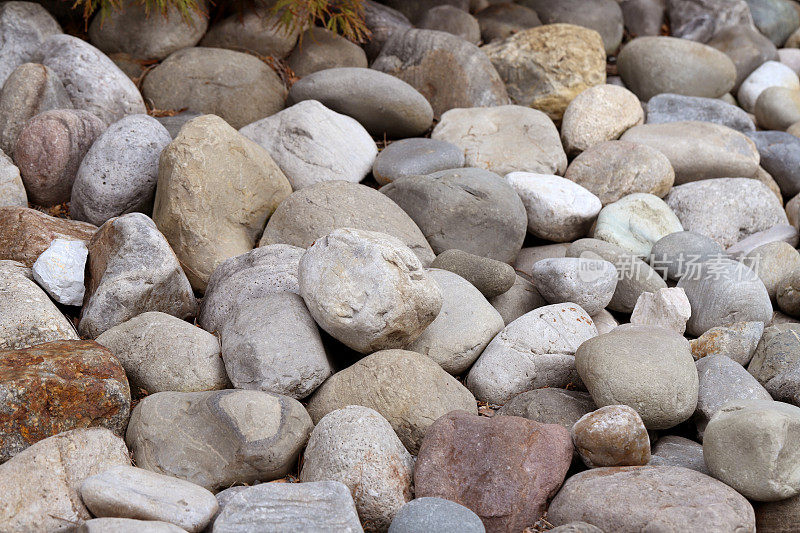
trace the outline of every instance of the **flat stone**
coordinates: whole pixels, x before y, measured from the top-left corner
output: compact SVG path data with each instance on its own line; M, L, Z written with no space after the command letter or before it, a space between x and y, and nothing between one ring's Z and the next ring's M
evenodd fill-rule
M436 254L452 248L503 262L511 262L520 250L526 233L527 215L521 198L504 179L494 173L475 168L466 168L442 171L424 176L411 176L402 178L382 187L380 191L399 205L417 223Z
M435 531L441 533L485 533L485 528L479 517L469 509L452 501L435 497L421 497L413 500L404 505L396 514L389 528L387 533L413 533L421 531Z
M748 133L748 137L754 142L760 155L760 164L774 179L778 185L782 194L789 197L800 193L800 171L796 168L800 163L800 139L791 134L779 131L761 131Z
M129 115L111 125L94 142L84 156L77 171L71 192L70 215L73 219L82 220L99 226L111 218L132 212L151 213L158 175L159 157L162 151L172 140L167 130L155 119L146 115Z
M0 87L4 84L15 69L25 63L34 61L41 45L49 36L63 33L58 23L42 5L32 2L16 2L10 3L5 3L0 10L0 40L2 44L0 48Z
M229 382L220 353L220 344L218 338L189 323L162 312L145 312L107 330L95 340L110 350L123 366L134 391L142 389L150 393L169 391L188 392L228 388Z
M749 363L763 334L765 325L761 322L739 322L729 326L724 326L712 328L696 339L690 340L693 358L698 359L714 355L724 355L743 366Z
M667 11L671 25L671 34L676 37L687 39L703 43L707 42L719 32L731 27L744 26L753 26L753 22L748 5L744 0L727 1L711 0L668 0L667 5Z
M647 145L631 142L617 140L598 143L577 156L568 167L564 177L582 186L598 197L604 206L615 202L625 196L635 193L647 193L662 198L668 193L675 180L675 173L668 158L658 150Z
M740 260L745 265L755 272L764 284L771 299L775 301L778 289L781 285L782 280L796 269L800 269L800 253L791 245L783 241L779 241L762 245L744 255Z
M754 113L758 123L763 129L785 131L793 124L800 121L800 90L795 90L784 87L776 86L763 90L755 102Z
M752 505L732 488L708 476L686 468L671 466L647 466L639 467L603 468L584 471L569 478L552 502L548 511L548 521L554 525L566 524L575 520L586 520L605 531L637 531L647 528L668 531L685 531L694 530L755 532L755 522Z
M509 416L481 417L461 411L454 411L438 419L431 427L425 437L415 466L414 477L416 497L438 497L462 504L477 514L488 531L518 531L539 519L545 508L547 500L555 493L563 481L572 460L572 444L566 429L558 425L544 424L518 417Z
M800 344L797 339L800 328L796 323L785 323L769 326L764 329L764 333L757 347L747 368L749 373L753 375L765 388L775 400L796 405L800 404L800 377L797 370L800 365Z
M505 327L487 346L468 374L465 384L479 401L484 401L492 404L503 405L520 393L545 387L565 387L570 383L575 384L580 381L575 368L575 352L582 343L597 335L597 331L588 314L575 304L565 303L541 307L522 316Z
M598 406L625 404L637 411L648 429L668 429L690 418L696 408L698 391L698 378L688 341L675 332L658 327L633 325L624 329L620 328L584 342L575 352L575 364L578 373Z
M24 208L28 206L28 201L27 196L19 170L8 156L0 150L0 207L7 206L20 207ZM2 112L0 109L0 117Z
M253 52L261 56L270 56L277 59L283 59L294 49L303 28L298 26L288 27L280 23L281 14L271 12L267 5L255 4L212 24L200 41L200 46Z
M301 482L330 481L340 481L345 484L354 496L355 505L361 520L380 529L388 528L393 518L403 505L412 499L412 480L414 460L395 433L388 421L374 410L366 407L352 405L330 412L319 420L311 434L304 456L300 478Z
M211 492L192 483L169 476L159 474L140 468L120 465L88 477L80 484L80 492L82 500L95 517L118 517L166 522L179 526L189 532L200 532L210 521L218 507L217 500Z
M630 323L635 324L657 326L672 330L682 335L685 331L687 321L691 315L691 306L682 288L664 288L655 293L645 292L638 299L631 316Z
M597 409L590 395L585 392L548 387L524 392L516 396L497 411L497 415L519 416L545 424L558 424L569 430L583 416Z
M644 113L640 102L636 95L624 88L613 85L598 85L587 89L574 98L565 110L561 127L561 136L565 149L569 154L576 155L602 142L618 139L626 130L634 126L641 125L644 121Z
M700 264L710 259L722 257L727 257L725 250L713 239L691 231L682 231L669 234L661 238L653 245L649 259L651 264L663 277L676 281L685 275L693 275Z
M514 283L516 276L512 267L505 263L484 257L477 256L455 249L443 251L431 264L431 268L435 268L447 270L456 274L470 283L476 288L488 299L508 291Z
M543 112L520 106L502 106L451 110L444 113L431 135L435 139L449 142L459 147L464 153L466 166L481 168L502 175L517 171L562 175L567 167L567 159L557 130L552 121Z
M774 44L766 37L752 26L752 22L744 25L731 26L718 32L707 44L725 53L733 62L736 68L736 79L733 90L737 90L745 79L757 68L765 62L778 59L777 51ZM735 3L744 4L744 1ZM748 8L748 18L750 13Z
M755 125L752 119L745 111L738 107L717 98L709 98L667 93L662 93L652 97L647 104L646 124L660 124L674 122L710 122L742 132L755 131Z
M439 140L426 138L410 138L400 140L390 144L379 153L372 167L372 172L375 179L380 185L384 185L404 176L423 175L430 174L438 171L463 167L465 160L463 150L451 143Z
M635 466L646 465L650 459L650 440L646 429L638 413L633 409L625 405L609 405L587 414L580 418L571 429L572 440L583 462L590 468L613 466Z
M333 375L317 390L308 403L307 409L315 423L330 412L351 405L361 405L375 410L388 420L402 442L412 454L417 453L424 437L435 420L449 412L457 409L477 414L475 399L469 391L431 359L420 354L403 350L383 350L364 357L351 366Z
M744 80L739 88L737 95L737 99L741 107L749 112L753 112L758 98L763 91L768 88L777 86L784 87L794 90L800 90L800 81L797 74L789 67L776 61L767 61L756 69Z
M173 249L194 288L203 291L213 270L226 259L251 251L267 220L277 207L291 192L291 187L284 174L266 150L237 132L222 119L212 115L205 115L192 120L183 127L178 137L164 149L160 158L158 184L156 191L153 219Z
M479 23L482 40L486 43L496 40L503 40L518 32L542 25L541 21L535 11L524 6L508 2L494 3L475 13L475 17Z
M325 181L295 192L282 201L269 220L259 243L260 247L282 243L306 249L319 239L339 228L349 228L379 232L393 236L400 240L416 254L425 267L436 257L425 236L412 218L399 206L385 195L367 186L341 181Z
M78 306L82 305L85 290L84 283L84 272L88 251L86 245L81 241L75 241L60 239L55 239L47 250L41 254L32 267L32 273L34 280L52 296L57 302L67 305Z
M40 441L31 446L0 466L0 475L4 481L4 495L0 503L0 523L10 531L41 531L65 532L75 531L75 525L92 518L79 494L79 488L84 479L118 465L130 465L130 459L125 443L106 428L87 428L67 431Z
M509 103L508 94L502 80L488 58L476 46L448 33L422 29L409 29L395 33L386 43L370 68L398 77L419 91L430 102L437 120L448 109L504 105ZM450 68L442 69L442 64L447 64Z
M482 47L504 82L512 102L521 106L532 107L546 113L552 120L560 120L569 103L579 94L589 87L605 83L605 51L601 36L594 30L570 24L548 24L521 31L502 41L496 41Z
M651 451L651 459L648 464L651 466L672 466L688 468L709 476L711 476L704 461L702 445L694 441L679 436L671 435L667 435L659 438L656 442Z
M617 64L620 75L628 88L644 101L662 93L671 93L693 96L716 98L730 91L735 82L736 70L732 61L723 53L709 46L685 39L680 39L673 37L650 36L635 38L624 47L617 58Z
M300 35L299 43L285 60L297 77L302 78L315 72L334 68L351 67L364 68L368 66L366 54L361 47L336 33L325 28L312 25Z
M525 278L516 274L514 283L510 289L502 294L489 299L489 303L498 311L502 318L505 325L509 324L521 316L537 308L547 305L547 303L542 297L534 285Z
M532 273L532 279L539 293L551 304L568 303L576 304L590 315L594 315L606 307L613 296L617 282L617 269L612 263L603 260L566 257L560 258L543 259L534 265Z
M283 109L287 91L277 74L265 63L254 56L240 52L218 48L188 47L173 53L147 74L142 85L142 94L154 108L165 110L187 110L205 114L216 114L236 129L274 114Z
M100 118L106 126L130 114L145 114L146 110L142 96L132 81L103 53L88 43L76 37L60 34L51 36L44 41L38 51L40 62L54 71L62 82L75 108L89 112Z
M416 26L420 28L446 32L457 36L465 40L474 44L478 44L481 39L480 27L476 19L467 12L456 7L448 5L439 5L431 8L417 21Z
M290 398L261 391L224 390L201 392L160 392L144 397L134 409L126 432L126 441L138 466L156 473L168 475L194 483L214 492L237 483L251 484L257 481L268 481L281 478L293 469L301 449L305 444L314 425L300 402Z
M295 191L324 181L341 180L357 183L369 174L378 152L377 147L367 131L354 119L331 110L314 100L305 100L280 112L241 128L240 133L266 150L284 174Z

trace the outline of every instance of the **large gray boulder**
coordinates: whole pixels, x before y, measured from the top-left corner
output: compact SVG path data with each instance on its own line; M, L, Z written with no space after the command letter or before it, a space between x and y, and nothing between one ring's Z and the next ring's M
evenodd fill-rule
M0 87L4 84L13 71L20 65L36 60L39 47L49 36L63 33L58 23L42 5L32 2L12 1L4 2L0 9L0 53Z
M755 349L747 369L766 389L774 399L800 406L800 325L793 323L775 324L764 329L763 336Z

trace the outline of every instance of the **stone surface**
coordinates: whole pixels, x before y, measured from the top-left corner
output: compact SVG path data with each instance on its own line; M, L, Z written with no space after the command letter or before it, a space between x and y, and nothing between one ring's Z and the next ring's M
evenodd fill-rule
M768 187L756 180L745 178L718 178L689 183L674 187L667 196L665 200L681 222L684 229L700 234L715 240L723 247L728 248L750 235L788 222L784 210Z
M302 78L315 72L333 68L350 67L364 68L368 66L366 54L361 47L332 31L322 27L312 25L300 35L298 44L286 59L287 64L298 77Z
M146 6L134 1L127 0L117 9L109 11L104 17L95 17L89 26L88 37L92 44L107 54L118 53L126 53L140 60L160 60L183 48L195 46L208 28L208 19L201 11L205 3L198 4L199 10L189 9L182 13L175 5L165 5L156 16Z
M710 476L710 474L704 461L702 445L694 441L679 436L671 435L667 435L659 438L656 442L651 451L651 459L648 464L651 466L674 466L687 468L701 473Z
M380 530L387 529L399 509L413 497L411 487L414 464L412 457L397 436L388 421L372 408L351 405L331 412L319 420L311 434L305 453L300 478L301 482L328 481L340 481L346 485L354 496L355 505L361 520Z
M452 248L504 262L511 262L520 250L526 232L527 218L524 206L519 196L504 179L493 173L480 169L469 168L442 171L424 176L412 176L399 179L381 188L381 192L399 205L417 223L436 254Z
M380 3L370 0L365 0L364 5L364 23L370 31L371 35L369 40L364 46L365 51L370 62L374 60L378 55L386 42L396 33L401 33L411 28L411 23L405 15L396 9Z
M69 201L72 187L82 160L93 143L105 128L105 124L96 116L86 111L80 110L65 109L47 111L32 118L21 129L14 149L13 158L20 171L30 201L35 204L47 207Z
M60 34L51 36L44 41L38 51L40 62L54 71L62 82L75 108L89 112L100 118L106 126L130 114L147 113L141 94L131 80L106 56L96 48L84 41L73 36Z
M518 417L500 416L490 418L480 417L461 411L454 411L438 419L427 433L415 465L414 482L417 497L437 497L447 499L466 506L480 517L488 531L518 531L539 519L547 502L563 481L572 459L572 444L565 428L551 424L544 424Z
M88 275L86 293L78 330L82 335L94 338L108 329L147 311L159 311L181 318L196 316L197 304L188 280L164 236L159 232L151 219L141 213L133 213L109 220L95 235L89 245Z
M51 342L24 349L0 352L0 393L4 398L4 412L0 419L0 462L4 462L40 440L68 430L89 427L105 427L120 435L123 431L130 412L131 402L129 386L123 368L108 350L91 341L64 340Z
M754 113L758 123L763 129L785 131L793 124L800 121L800 90L795 90L784 87L776 86L765 89L758 97L754 108Z
M763 336L758 344L747 369L766 389L775 400L800 405L800 379L798 375L798 362L800 358L800 344L798 340L798 333L800 329L796 323L775 324L765 328Z
M633 325L587 340L575 352L575 364L578 373L598 406L625 404L637 411L648 429L667 429L687 420L693 413L697 404L698 378L688 341L675 332L658 327Z
M707 42L719 32L728 28L739 26L752 26L753 22L748 5L744 0L737 0L732 2L713 0L669 0L667 4L667 11L671 25L671 34L676 37L697 41L702 43Z
M568 167L564 177L582 186L598 197L604 206L615 202L625 196L635 193L645 193L664 198L675 181L675 173L668 158L658 150L647 145L625 141L608 141L596 144L576 157Z
M307 100L316 100L327 108L355 119L372 135L404 138L422 134L431 126L433 111L425 97L407 83L395 77L375 70L364 68L331 68L308 75L292 85L288 95L291 102L296 103ZM353 148L351 136L350 148Z
M700 234L689 231L682 231L669 234L660 239L653 245L649 259L650 263L663 277L676 281L685 275L693 275L701 263L713 258L726 257L725 251L715 240Z
M252 55L220 48L188 47L173 53L147 74L142 85L142 94L155 108L165 110L179 110L186 109L200 113L217 115L237 129L278 112L283 109L287 91L282 81L268 65Z
M277 207L291 193L291 187L285 176L266 150L237 132L220 118L212 115L205 115L192 120L183 127L178 137L163 150L160 160L153 219L172 247L194 288L203 291L213 270L227 258L239 255L252 249L267 220Z
M541 307L522 316L505 327L487 346L468 374L465 384L478 400L500 405L504 404L520 393L545 387L562 387L578 383L579 378L575 368L575 352L582 343L597 335L597 331L588 314L575 304L565 303Z
M214 522L214 532L219 533L237 533L262 529L296 531L300 532L331 531L346 533L359 533L363 532L349 488L336 480L304 483L265 483L249 487L233 487L243 489L233 494Z
M778 241L762 245L745 254L740 260L745 265L755 272L764 284L771 299L775 302L777 291L783 279L795 270L800 268L800 255L793 246L783 241Z
M110 350L119 361L126 373L134 392L143 389L150 393L169 391L189 392L227 388L229 383L220 354L220 343L216 337L191 324L166 313L153 311L145 312L107 330L95 340Z
M800 139L788 133L777 131L748 132L748 136L755 144L761 157L760 164L762 168L772 176L779 187L782 194L786 196L793 196L800 193L800 171L796 170L800 162Z
M268 481L283 477L293 468L302 447L306 442L313 426L308 414L300 403L291 398L259 391L224 390L201 392L162 392L148 395L134 408L126 434L126 441L138 466L156 473L169 475L194 483L212 491L217 491L237 483L251 484L257 481Z
M521 171L551 174L563 174L567 166L567 159L556 128L552 121L542 112L515 105L493 107L461 109L452 109L443 114L432 134L432 138L452 143L463 150L466 166L482 168L501 175L516 171Z
M377 147L367 131L354 119L330 110L317 101L307 99L280 112L241 128L240 133L266 150L284 174L295 191L324 181L341 180L357 183L369 174L378 152Z
M602 142L616 139L628 129L644 123L644 113L640 102L636 95L624 88L613 85L598 85L587 89L575 97L565 110L561 126L561 136L565 149L569 154L576 155Z
M497 415L519 416L545 424L558 424L569 430L583 416L595 410L596 407L590 395L585 392L547 387L549 388L536 389L519 394L497 411Z
M800 315L800 280L800 272L794 271L781 279L776 288L776 301L780 309L791 316L796 316Z
M425 274L422 264L412 251L396 238L377 232L344 228L334 231L315 242L301 258L298 271L300 294L317 323L333 337L360 353L369 353L383 349L403 347L417 338L436 317L442 306L442 295L434 280Z
M391 143L379 153L373 165L372 170L373 175L378 184L384 185L404 176L423 175L430 174L438 171L463 167L465 161L464 154L460 148L448 142L429 138L408 138Z
M623 14L617 2L605 0L525 0L521 3L536 12L544 24L567 23L591 29L596 31L601 35L606 55L613 55L621 43L623 28Z
M694 181L716 178L745 177L753 176L758 169L760 158L755 144L743 134L727 127L709 122L688 121L657 124L648 124L630 129L622 136L622 140L645 144L662 152L669 160L675 172L675 184L679 185Z
M612 263L602 260L565 257L544 259L535 263L532 272L532 280L540 294L551 304L566 303L574 303L590 315L596 314L606 307L613 296L617 282L617 269Z
M87 428L64 432L36 443L0 466L0 475L4 481L4 495L0 503L0 523L10 531L42 531L65 532L73 531L76 524L91 518L91 514L80 499L79 488L84 479L118 465L130 465L130 459L124 442L106 428Z
M120 465L88 477L80 485L81 499L95 517L118 517L166 522L179 526L189 532L199 532L208 524L218 507L217 500L211 492L194 484L169 476L154 473L144 469Z
M478 21L483 41L487 43L492 41L505 39L518 32L541 25L541 21L535 11L524 6L508 2L494 3L475 13L475 17Z
M648 466L592 469L570 477L551 503L548 513L548 521L554 525L565 524L575 520L583 520L599 527L604 531L639 531L649 529L668 531L734 531L755 532L755 522L752 505L742 496L725 484L696 471L674 466Z
M4 3L0 12L0 58L0 87L4 84L14 70L20 65L35 60L39 47L49 36L62 33L61 27L58 23L43 6L32 2L16 2Z
M630 319L630 323L635 324L657 326L672 330L682 335L685 331L687 321L691 315L691 307L683 289L677 288L664 288L655 293L645 292L640 295Z
M440 253L431 264L431 268L443 269L456 274L466 280L481 292L488 299L508 291L514 283L516 276L514 269L510 265L495 260L470 254L456 249L450 249Z
M690 341L693 358L698 359L714 355L725 355L741 365L745 366L749 363L764 332L764 322L739 322L729 326L724 326L712 328L696 339Z
M375 410L388 420L402 442L412 454L417 453L423 438L434 421L452 410L458 409L477 414L475 399L469 391L431 359L417 353L403 350L384 350L372 354L359 360L353 365L333 375L317 390L308 403L307 408L313 420L318 421L329 412L351 405L361 405Z
M711 98L688 96L677 94L663 93L652 97L647 104L646 124L660 124L674 122L709 122L728 127L741 132L753 131L755 126L751 117L743 109L717 98Z
M713 327L730 326L738 322L755 321L768 322L772 314L772 306L767 290L756 274L745 265L726 258L716 258L701 264L691 276L685 275L678 283L678 287L683 288L691 305L692 315L687 323L687 333L698 337Z
M435 261L432 269L427 272L439 287L443 297L442 308L434 321L412 342L407 344L404 348L427 356L435 361L445 370L454 375L461 374L471 366L494 336L503 329L504 323L502 317L473 284L458 275L440 268Z
M465 40L474 44L478 44L481 39L480 28L477 20L467 12L456 7L448 5L439 5L431 8L417 21L416 26L420 28L446 32L457 36Z
M396 32L386 43L370 67L397 77L417 89L430 103L437 119L448 109L503 105L509 102L507 92L502 79L485 55L476 46L448 33L422 29L410 29Z
M184 125L191 120L200 116L202 114L192 111L184 111L172 116L159 117L155 118L168 130L172 139L175 139Z
M485 533L485 528L479 517L469 509L452 501L435 497L421 497L408 502L398 511L389 528L387 533L413 533L421 531L435 531L441 533Z
M396 237L412 250L426 267L436 257L423 232L401 207L384 195L367 186L341 181L329 181L319 183L292 194L281 203L270 218L259 243L262 246L283 243L302 248L309 248L315 241L339 228L350 228L380 232Z
M800 81L797 74L789 67L776 61L767 61L752 72L742 83L737 92L737 99L741 107L749 112L753 112L758 98L763 91L769 87L779 86L795 90L800 90Z
M32 273L34 280L58 302L67 305L78 306L82 304L85 290L84 283L84 270L88 253L86 245L81 241L73 241L62 239L55 239L47 250L43 252L32 266Z
M142 531L147 531L147 533L178 533L185 532L186 530L170 523L158 521L147 521L123 518L93 518L82 523L75 531L78 533L138 533Z
M525 278L516 274L514 283L510 289L504 293L494 297L489 300L490 304L499 312L506 326L521 316L537 308L547 305L547 303L538 292L533 284Z
M532 107L544 112L554 120L560 120L569 103L579 94L589 87L605 83L605 52L601 36L593 30L570 24L550 24L521 31L502 41L496 41L481 48L490 59L505 84L512 102L519 105Z
M609 405L587 414L580 418L571 429L571 435L577 451L584 463L590 468L614 466L635 466L646 465L650 459L650 441L647 431L637 411L625 405Z
M623 13L624 23L625 27L633 34L639 36L656 36L661 34L662 23L664 19L666 3L664 0L623 0L620 4Z
M201 46L254 52L261 56L269 56L279 59L283 59L290 53L297 43L302 27L294 27L288 28L278 24L281 16L265 8L269 6L256 4L251 8L246 8L212 24L199 43Z
M666 203L655 195L643 193L634 193L623 197L619 200L604 207L598 215L592 233L593 238L608 242L639 257L648 257L654 244L663 237L672 233L683 231L682 223Z
M602 207L600 199L582 186L570 180L556 175L538 174L526 172L512 172L506 175L506 180L521 198L527 214L529 232L534 235L551 241L566 242L586 236Z
M28 202L27 195L21 178L19 170L8 156L0 150L0 207L6 206L23 207L28 207Z
M771 41L758 31L751 24L728 27L718 32L707 44L725 53L733 62L736 69L736 79L733 89L737 90L745 79L757 68L766 61L777 60L778 56L775 46Z
M781 46L793 32L797 29L800 24L800 17L797 12L792 3L779 0L746 0L749 6L754 21L757 28L777 46Z
M796 435L800 429L800 408L785 403L766 400L737 400L725 404L710 421L706 427L703 445L704 458L712 475L750 499L758 501L776 501L797 495L800 491L800 471L797 466L798 448Z
M673 37L652 36L637 38L629 42L618 55L617 64L621 76L626 86L642 100L647 101L654 96L663 93L673 93L682 95L715 98L729 92L734 85L736 72L733 62L723 53L711 47L685 39L680 39Z
M71 192L70 215L73 219L82 220L99 226L111 218L132 212L151 212L158 174L159 158L162 151L172 140L167 130L154 118L144 115L129 115L113 124L96 139L84 156L77 171Z

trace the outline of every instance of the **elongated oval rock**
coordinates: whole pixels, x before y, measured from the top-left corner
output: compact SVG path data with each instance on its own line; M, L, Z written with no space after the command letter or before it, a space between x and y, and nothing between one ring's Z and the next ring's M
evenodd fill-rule
M665 202L656 196L643 193L635 193L626 196L602 209L598 215L592 237L611 243L639 257L648 257L654 244L668 234L683 231L680 221Z
M677 94L663 93L655 96L647 102L647 124L658 124L672 122L684 122L689 121L712 122L742 132L755 131L755 125L747 112L737 106L716 98L711 98L688 96Z

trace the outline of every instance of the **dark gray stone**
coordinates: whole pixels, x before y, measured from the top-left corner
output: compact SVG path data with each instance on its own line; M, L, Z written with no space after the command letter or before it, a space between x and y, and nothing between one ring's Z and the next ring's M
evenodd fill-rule
M670 21L672 36L705 43L720 31L733 26L752 26L753 22L748 5L744 0L667 0L667 11Z
M545 424L559 424L570 430L575 423L586 414L598 409L588 392L555 388L543 388L524 392L516 396L498 411L496 415L519 416Z
M497 39L504 39L523 30L541 25L541 21L535 11L520 5L509 2L504 2L491 5L474 14L479 23L483 42L488 43Z
M470 0L383 0L383 3L399 11L408 18L411 22L416 23L424 14L430 8L440 5L448 5L456 7L464 11L469 11L470 4Z
M447 169L460 168L464 166L464 155L461 149L449 142L427 138L410 138L393 142L378 154L372 169L373 175L379 184L384 185L405 176L424 175Z
M653 246L649 260L652 267L663 276L676 281L686 274L690 273L706 260L716 257L726 257L725 251L717 242L703 235L689 231L671 233L657 241Z
M628 31L635 36L655 36L660 35L665 13L665 0L623 0L619 3L623 13L624 24Z
M184 124L195 118L201 116L201 113L190 111L185 111L171 116L157 117L156 119L166 128L172 139L176 138Z
M391 523L387 533L418 533L425 532L448 533L485 533L485 528L480 518L471 510L450 500L434 497L422 497L413 500L404 505L397 513Z
M736 91L745 79L757 68L766 61L778 60L778 54L775 45L767 38L750 25L736 26L726 28L716 34L707 44L725 53L734 63L736 70L736 80L732 90Z
M480 27L476 19L467 12L456 7L447 5L441 5L432 8L425 12L416 25L419 28L446 32L457 36L465 40L474 44L478 44L481 39Z
M694 441L679 436L671 435L666 435L659 438L651 450L651 459L648 465L657 466L677 466L691 469L710 476L710 474L704 460L702 445Z
M395 32L402 32L411 28L411 23L402 13L390 7L371 0L364 0L363 4L364 8L364 22L371 34L369 40L364 46L365 51L370 62L375 59L384 45Z
M515 275L515 281L513 286L507 291L490 299L490 303L500 314L505 324L507 325L523 315L539 307L548 305L531 282L519 275Z
M623 26L623 15L618 3L613 0L522 0L520 4L535 11L544 24L565 23L586 27L595 30L601 35L607 56L613 54L619 46L622 38Z
M262 4L256 4L254 8L237 12L213 24L200 42L199 46L230 49L240 51L250 51L262 56L270 56L277 59L283 59L292 51L296 44L302 28L296 26L289 28L279 23L281 14L273 13Z
M440 268L457 274L471 283L488 299L504 293L512 287L516 278L515 270L506 263L468 253L458 249L449 249L438 255L431 264L431 268Z
M22 2L15 1L3 3L0 7L0 87L19 65L36 60L36 56L43 41L51 35L60 34L62 30L58 23L45 8L35 2Z
M303 33L300 37L298 44L286 59L289 66L297 76L301 78L311 73L326 69L344 67L357 67L366 68L368 64L366 54L360 46L333 32L321 27L314 26Z
M800 193L800 138L785 132L777 131L756 131L747 133L748 137L755 142L761 158L760 166L774 178L780 188L783 195L790 197Z
M742 132L755 131L755 126L753 121L745 111L735 106L715 98L694 97L668 93L662 93L651 98L647 104L646 124L692 121L710 122L722 125Z

